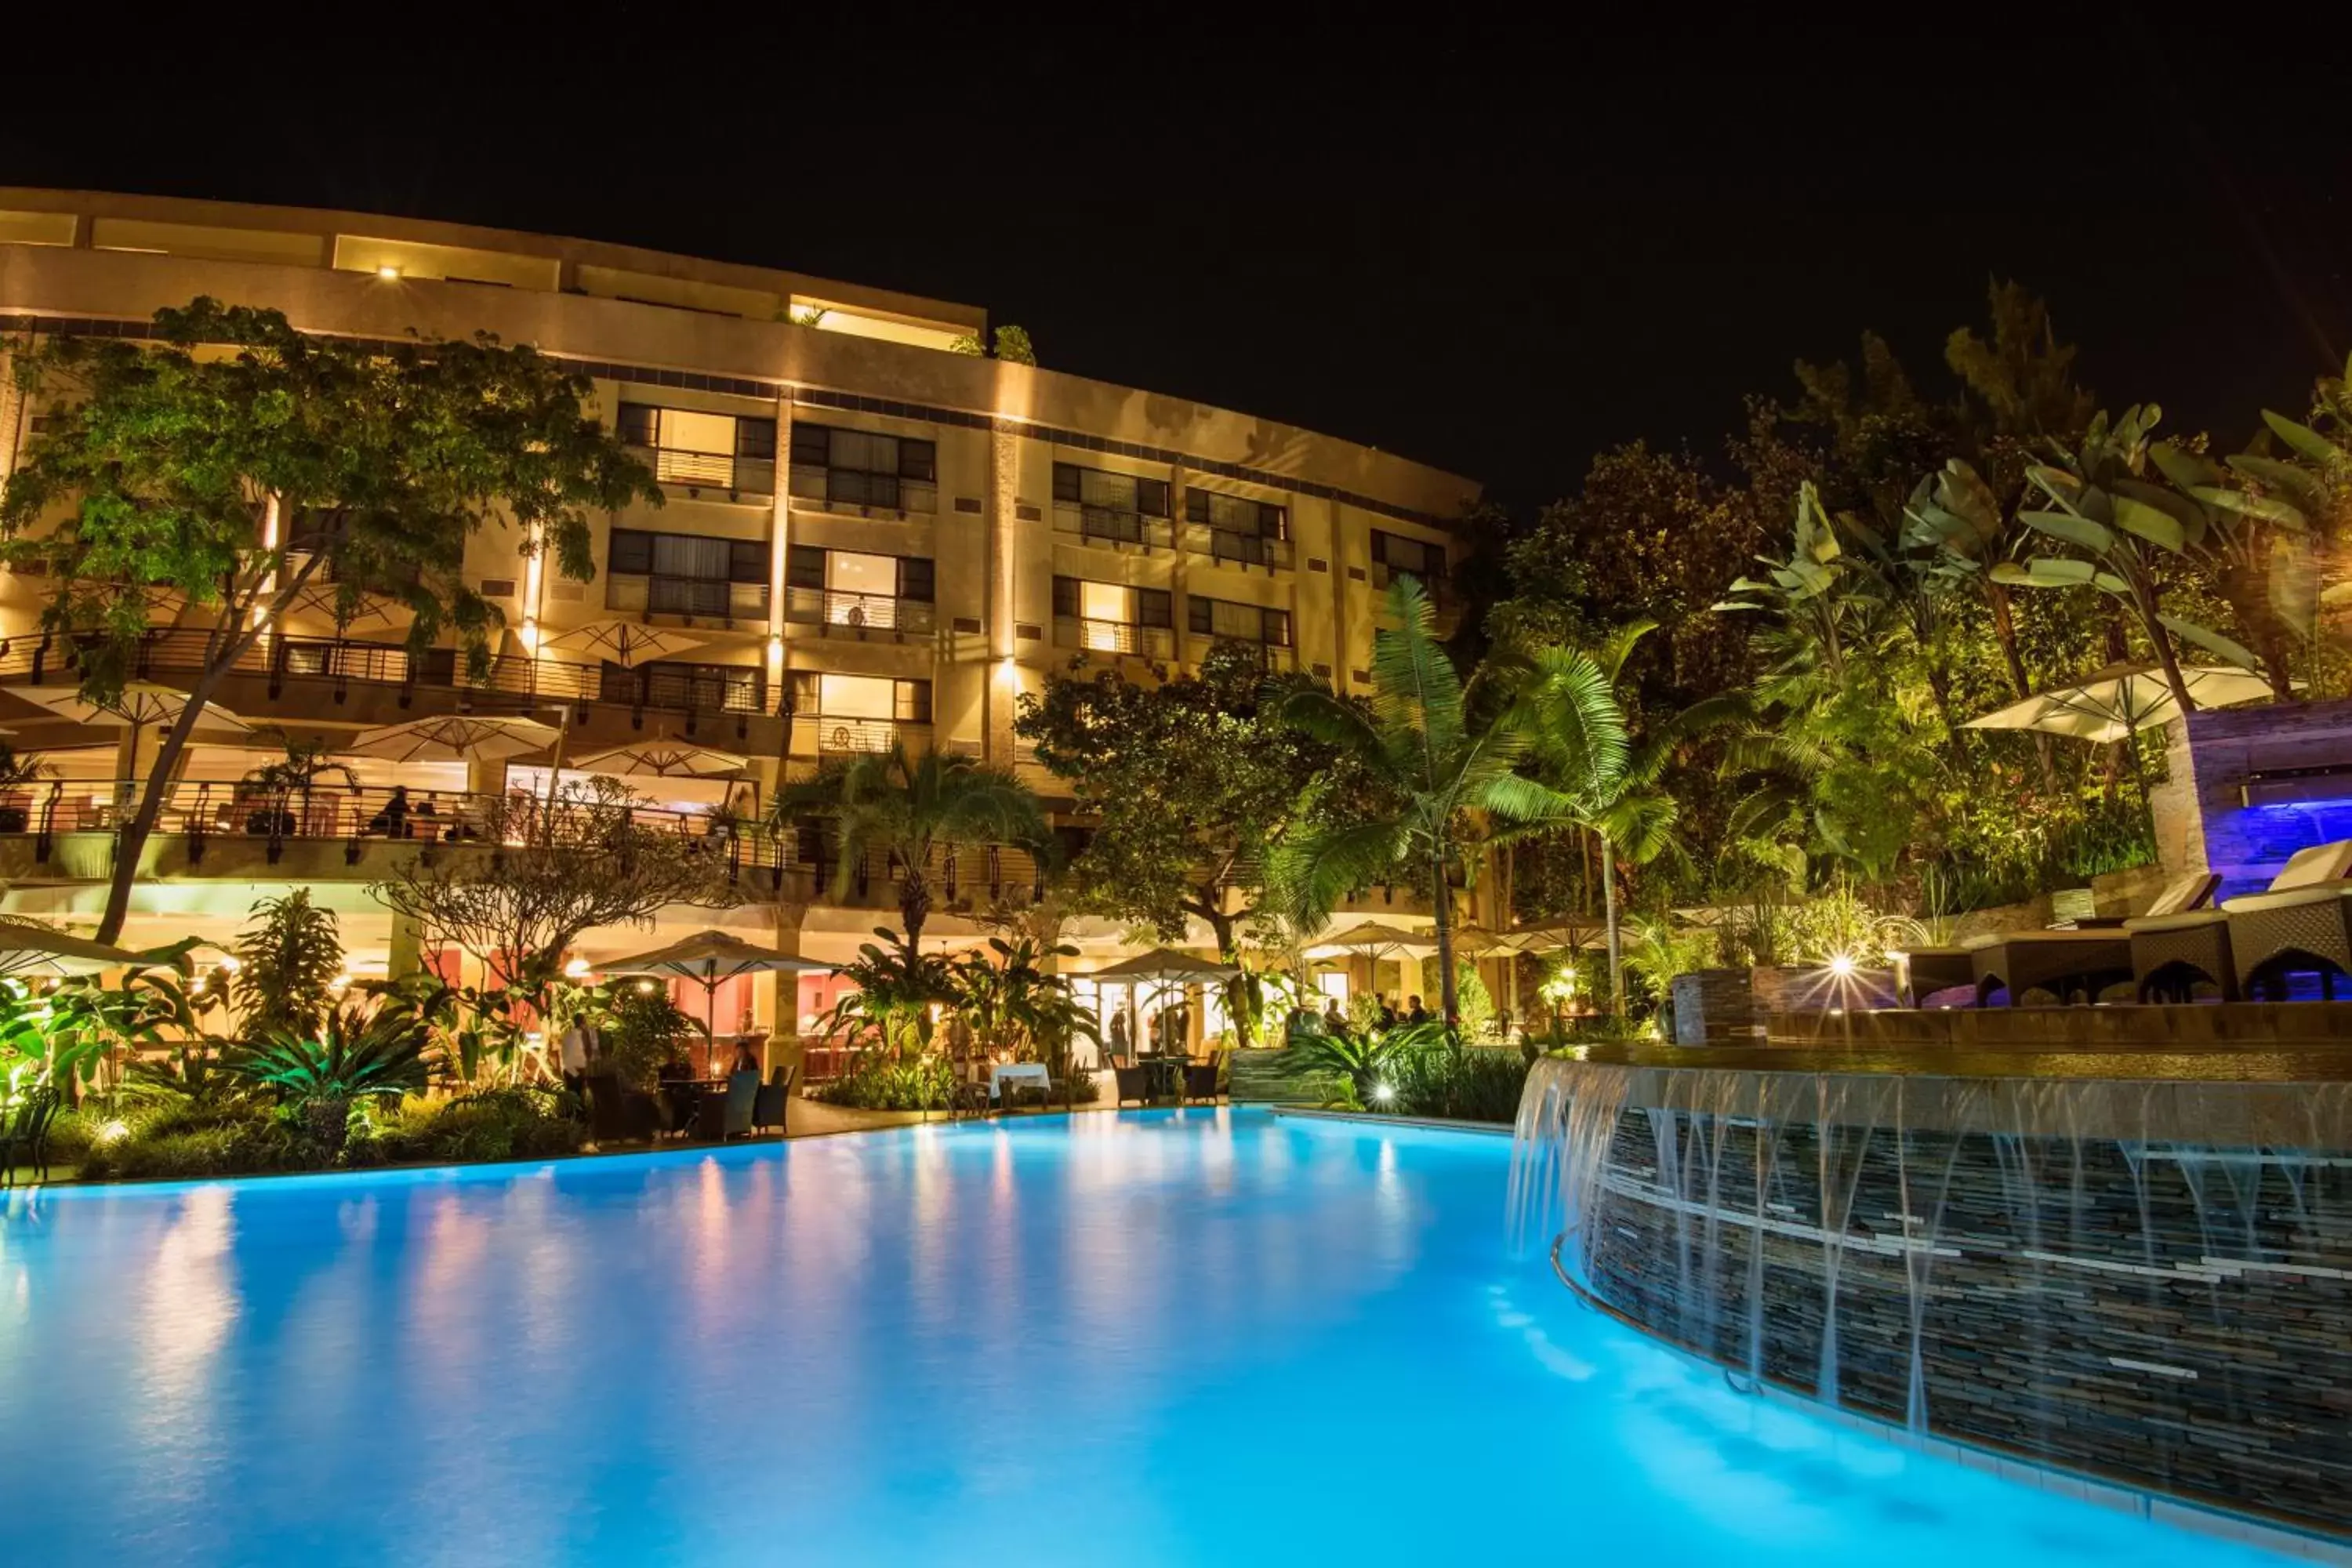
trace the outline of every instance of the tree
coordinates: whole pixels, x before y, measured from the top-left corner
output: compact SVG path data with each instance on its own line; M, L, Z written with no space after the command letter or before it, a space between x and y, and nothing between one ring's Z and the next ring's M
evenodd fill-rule
M1200 672L1141 686L1108 668L1087 677L1051 677L1041 698L1024 698L1013 732L1035 747L1038 762L1065 781L1091 821L1087 844L1070 867L1072 903L1084 911L1146 927L1161 942L1181 942L1189 918L1198 918L1213 931L1223 961L1236 958L1239 931L1265 900L1267 857L1293 824L1304 788L1336 761L1333 753L1275 715L1259 699L1265 677L1253 649L1219 643L1202 662Z
M428 941L451 942L482 961L497 988L537 1000L559 975L565 952L587 931L612 925L649 925L656 912L670 905L724 907L738 901L710 840L638 821L635 795L615 779L598 777L569 785L554 801L508 795L485 803L480 829L485 849L446 848L429 859L421 856L369 889L379 902L416 921Z
M1566 815L1569 802L1514 770L1530 750L1527 714L1497 683L1475 679L1466 686L1437 643L1433 607L1416 578L1402 574L1390 588L1387 604L1390 624L1376 634L1372 662L1374 694L1369 708L1314 685L1272 692L1268 704L1282 720L1336 750L1386 791L1393 808L1323 823L1285 842L1276 852L1276 878L1307 924L1327 917L1340 897L1404 864L1418 863L1429 879L1442 982L1443 1014L1449 1026L1458 1019L1450 873L1474 818L1525 824Z
M282 896L256 902L250 912L260 918L239 935L236 954L239 962L233 986L247 1038L312 1031L330 1005L332 983L342 971L343 956L335 914L312 904L308 888L299 888Z
M221 682L312 582L332 583L346 615L372 594L399 598L414 615L406 646L419 654L451 632L480 673L498 614L461 575L467 540L494 521L518 528L526 550L550 552L562 574L583 581L593 574L585 513L660 498L651 472L583 410L590 382L528 347L501 345L495 338L386 345L297 332L280 313L200 300L156 313L157 342L63 336L17 356L33 395L46 396L45 425L0 497L0 560L46 569L52 592L41 625L66 650L88 700L117 700L151 628L151 591L162 585L184 595L205 637L184 710L169 725L122 837L98 939L115 941L127 915L132 885L181 755Z
M885 854L898 877L898 900L905 939L910 947L917 944L933 904L929 874L935 856L992 845L1016 845L1043 860L1051 855L1053 839L1039 799L1014 773L971 758L934 751L911 755L900 742L888 750L830 761L812 778L784 785L774 797L772 820L780 832L810 816L829 823L837 858L836 894L845 893L860 863L874 851Z

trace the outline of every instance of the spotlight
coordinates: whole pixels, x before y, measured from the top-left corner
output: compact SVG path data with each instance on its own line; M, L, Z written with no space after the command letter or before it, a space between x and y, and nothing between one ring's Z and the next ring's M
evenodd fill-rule
M1382 1082L1376 1085L1373 1091L1373 1097L1376 1102L1384 1105L1391 1103L1394 1100L1396 1091L1393 1085L1386 1082Z
M567 977L577 980L588 974L590 967L585 958L575 957L567 963L563 972Z
M379 266L376 269L376 275L381 280L396 281L402 277L402 270L397 265L386 263Z
M1849 954L1841 952L1832 956L1828 963L1832 975L1841 978L1849 977L1853 973L1855 966L1853 957Z

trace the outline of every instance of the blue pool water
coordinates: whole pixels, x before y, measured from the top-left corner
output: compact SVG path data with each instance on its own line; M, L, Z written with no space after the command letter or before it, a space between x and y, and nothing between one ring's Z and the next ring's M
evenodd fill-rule
M2224 1564L2271 1559L1918 1457L1731 1393L1721 1380L1572 1303L1542 1261L1505 1248L1507 1140L1196 1110L957 1126L552 1165L48 1193L0 1208L0 1534L8 1562L37 1563L1220 1563L1556 1562L1644 1565Z

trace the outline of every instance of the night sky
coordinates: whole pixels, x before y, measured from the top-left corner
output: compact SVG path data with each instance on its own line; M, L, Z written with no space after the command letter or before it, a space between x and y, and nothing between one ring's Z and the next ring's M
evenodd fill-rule
M349 9L357 46L256 23L87 59L88 33L28 41L0 117L0 181L364 208L587 237L782 267L976 303L1030 330L1046 365L1281 418L1456 469L1522 508L1570 491L1594 450L1637 436L1715 451L1748 392L1790 392L1791 360L1845 357L1874 326L1936 387L1945 332L1980 319L1987 279L2013 276L2048 296L2103 400L2149 400L2234 446L2265 404L2300 411L2312 380L2352 346L2352 43L2323 8L2215 10L2193 29L2154 11L1969 8L1965 29L1874 36L1759 26L1637 36L1451 27L1437 6L1412 31L1272 28L1259 13L1164 12L1167 28L1028 34L1005 13L956 26L891 10L880 30L836 33L795 7L731 26L688 6L629 6L603 18L547 7L514 31L480 30L466 7Z

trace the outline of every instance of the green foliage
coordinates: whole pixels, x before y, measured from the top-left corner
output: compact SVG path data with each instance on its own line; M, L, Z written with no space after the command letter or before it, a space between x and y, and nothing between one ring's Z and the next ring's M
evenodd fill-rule
M1399 1053L1389 1068L1388 1080L1393 1094L1389 1101L1373 1107L1412 1116L1507 1123L1516 1120L1530 1064L1519 1050L1442 1045Z
M257 1037L314 1030L331 1001L331 985L342 972L343 956L335 914L312 905L309 888L298 888L279 897L261 900L251 908L259 920L240 934L236 951L239 963L233 987L247 1035Z
M824 1038L890 1057L929 1055L934 1034L932 1008L959 1001L955 972L944 957L921 953L914 944L885 928L875 929L883 944L861 943L858 958L836 972L856 988L845 994L819 1021L817 1033Z
M1013 942L992 937L987 945L994 959L975 952L958 959L950 968L950 1006L967 1023L983 1052L1010 1051L1015 1059L1045 1061L1056 1079L1069 1075L1074 1044L1082 1039L1099 1047L1100 1034L1094 1017L1079 1005L1067 980L1043 972L1044 959L1076 957L1079 950L1067 944L1048 948L1025 936Z
M217 685L312 584L331 583L346 618L372 595L397 599L412 616L407 647L420 654L451 633L478 673L499 616L464 575L467 541L494 521L540 537L562 574L584 581L593 574L587 515L661 499L651 473L584 411L589 379L530 349L489 339L390 344L296 331L280 313L200 300L156 313L156 342L56 335L18 358L44 422L0 497L0 560L47 571L42 628L72 648L82 695L105 705L134 674L156 587L181 593L210 636L184 713L166 727L147 787L125 831L99 939L112 941L127 913L129 890L183 749ZM266 525L273 506L284 523L273 547Z
M544 1089L511 1086L439 1100L411 1097L381 1116L370 1116L345 1150L345 1163L352 1165L421 1163L439 1163L553 1157L577 1152L585 1142L587 1128L570 1110L564 1096Z
M1005 325L995 328L992 334L993 351L992 357L1005 362L1035 367L1037 362L1031 338L1024 329L1016 325ZM983 346L976 334L963 334L950 341L948 352L973 357L983 357Z
M1300 821L1301 794L1336 762L1333 752L1283 721L1260 696L1265 679L1254 649L1223 642L1213 646L1195 674L1178 674L1143 685L1112 669L1049 678L1042 696L1023 695L1014 730L1092 818L1087 847L1070 865L1067 895L1075 909L1144 928L1163 942L1182 942L1189 919L1202 920L1216 933L1221 957L1230 963L1238 953L1237 930L1265 902L1270 854ZM1303 678L1283 678L1268 689L1276 693L1299 684Z
M814 1097L825 1102L859 1109L883 1110L945 1110L950 1104L955 1084L953 1067L943 1056L930 1053L898 1057L884 1051L869 1050L857 1054L847 1072L814 1089Z
M625 1084L642 1089L654 1088L661 1065L683 1054L686 1045L704 1032L700 1022L677 1005L667 986L623 981L599 990L592 999L592 1011L600 1031L600 1062Z
M415 1019L397 1011L378 1009L372 1016L353 1005L330 1012L316 1037L285 1032L227 1060L227 1069L276 1096L282 1106L300 1118L305 1132L331 1158L341 1150L353 1101L420 1092L425 1088L427 1032Z
M96 1139L83 1156L79 1171L83 1180L197 1179L314 1168L317 1152L292 1123L257 1106L235 1106L173 1112L145 1121L121 1140Z
M772 820L780 832L811 817L829 825L836 863L836 896L845 896L867 854L885 853L896 868L902 928L909 942L917 942L932 906L930 878L937 856L1000 843L1023 847L1043 859L1054 855L1054 841L1037 795L1010 771L936 749L911 755L900 742L888 750L830 761L813 778L784 785L774 796Z

